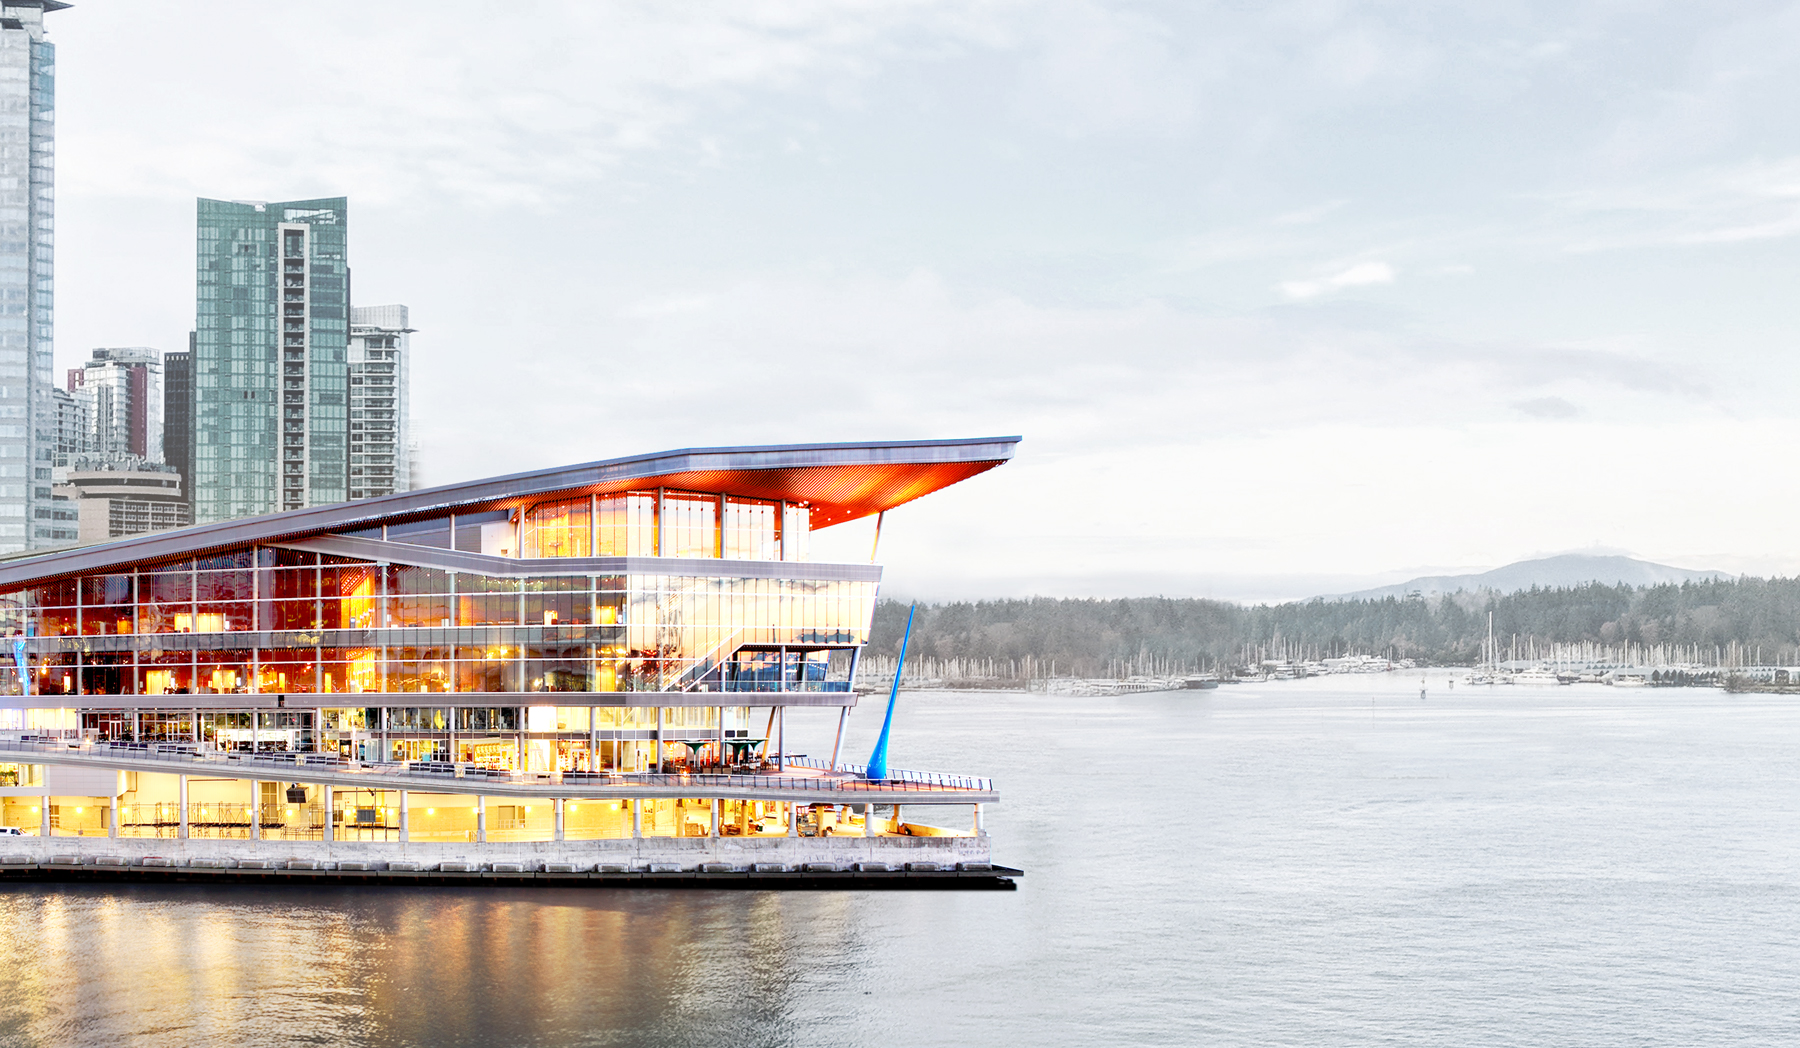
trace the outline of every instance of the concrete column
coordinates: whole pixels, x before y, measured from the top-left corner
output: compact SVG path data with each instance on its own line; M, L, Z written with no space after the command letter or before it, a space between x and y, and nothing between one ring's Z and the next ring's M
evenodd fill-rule
M633 816L633 839L642 839L642 800L634 799L629 802L632 806Z
M251 818L249 830L249 839L258 841L261 837L260 783L253 779L250 783L251 799L250 808Z
M788 831L787 835L791 838L798 837L798 810L799 804L796 802L789 802L788 821Z
M899 832L900 826L902 821L901 804L895 803L892 808L892 818L894 825L895 832Z
M40 799L40 837L47 838L51 836L50 796L47 792ZM185 837L185 827L183 834Z
M977 837L986 836L983 820L983 805L979 803L973 804L974 814L974 831Z
M403 790L399 794L399 803L400 807L399 824L400 841L404 843L410 841L409 820L409 791Z
M109 838L118 838L119 834L118 806L121 798L115 795L111 800L111 805L109 809L109 815L108 834Z
M328 843L333 841L333 790L329 784L321 785L321 801L323 808L322 840Z
M718 838L720 834L721 802L717 797L711 800L711 831L709 835L714 838Z
M485 843L487 838L487 823L484 796L477 796L476 800L477 836L477 843Z
M187 840L190 836L189 807L189 788L188 777L184 775L178 775L178 795L179 817L178 838Z
M565 838L565 798L554 798L554 840L561 843Z
M832 750L830 770L834 772L836 771L845 726L847 718L848 706L840 707L840 716Z
M875 805L871 804L862 805L864 817L864 826L863 837L869 837L874 835L872 831L873 815Z

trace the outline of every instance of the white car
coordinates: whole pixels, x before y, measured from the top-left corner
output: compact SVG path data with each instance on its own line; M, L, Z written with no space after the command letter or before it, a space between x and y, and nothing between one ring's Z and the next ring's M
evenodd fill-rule
M17 827L0 826L0 836L25 836L24 831Z

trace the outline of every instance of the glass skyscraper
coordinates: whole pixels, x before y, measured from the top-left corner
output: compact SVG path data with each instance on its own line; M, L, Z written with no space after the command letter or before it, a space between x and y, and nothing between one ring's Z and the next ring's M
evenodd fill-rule
M346 200L342 197L277 203L198 200L196 332L192 352L192 496L195 522L203 523L339 502L347 499L349 278L346 256Z
M52 501L52 474L57 436L53 344L54 132L55 46L45 39L43 14L70 6L53 0L9 0L0 10L0 554L68 544L77 538L72 512L59 513Z

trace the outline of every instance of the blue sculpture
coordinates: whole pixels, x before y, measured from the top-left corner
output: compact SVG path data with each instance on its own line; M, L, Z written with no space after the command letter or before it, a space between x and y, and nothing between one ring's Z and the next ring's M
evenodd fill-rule
M872 780L884 780L888 778L888 746L893 715L916 608L915 603L909 610L908 621L896 666L896 671L882 728L865 773L865 778Z

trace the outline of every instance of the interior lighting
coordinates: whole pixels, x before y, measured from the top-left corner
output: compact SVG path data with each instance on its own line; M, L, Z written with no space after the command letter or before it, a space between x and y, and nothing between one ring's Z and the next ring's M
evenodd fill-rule
M429 816L435 816L435 808L428 808L426 814Z

